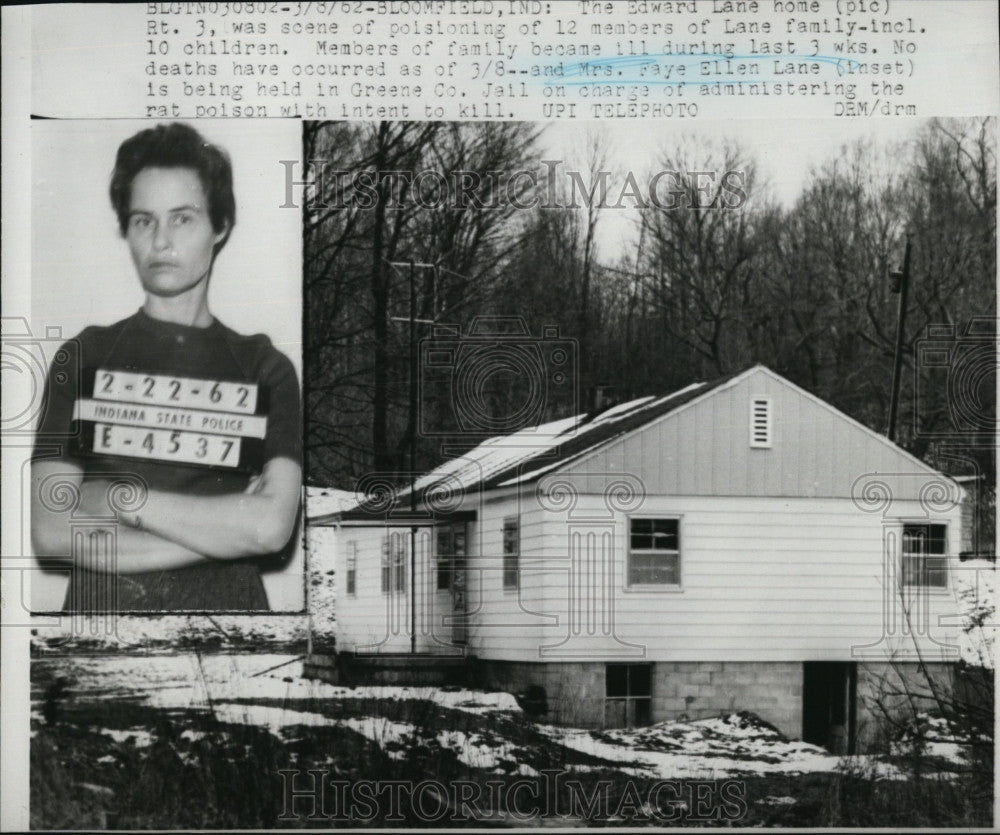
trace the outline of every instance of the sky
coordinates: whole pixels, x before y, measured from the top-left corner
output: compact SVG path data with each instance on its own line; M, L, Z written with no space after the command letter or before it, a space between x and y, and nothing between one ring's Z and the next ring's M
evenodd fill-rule
M708 121L666 122L662 123L626 121L584 122L577 121L549 124L540 137L540 145L547 158L566 160L568 168L574 160L581 164L589 130L604 133L611 148L612 165L635 172L637 182L642 183L646 172L655 165L659 149L685 137L717 141L729 138L736 140L755 156L760 172L769 183L773 194L784 207L791 207L806 186L812 170L837 157L843 145L867 138L886 146L912 139L927 122L923 120L879 118L873 121L830 119ZM607 209L601 215L598 244L601 256L612 260L634 240L633 229L636 213L629 209Z

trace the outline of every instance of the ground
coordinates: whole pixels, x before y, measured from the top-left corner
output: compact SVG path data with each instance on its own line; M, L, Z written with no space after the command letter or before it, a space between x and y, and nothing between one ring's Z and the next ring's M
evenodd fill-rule
M301 659L294 655L239 652L86 655L38 651L32 665L32 825L36 828L130 828L409 825L651 824L681 823L809 826L865 824L901 824L978 825L989 825L989 797L969 807L964 784L968 776L967 746L929 718L934 744L920 747L921 767L914 770L913 745L905 738L892 755L844 760L811 745L789 740L751 713L738 713L700 721L662 723L641 729L598 732L533 723L508 693L425 687L340 687L301 678Z

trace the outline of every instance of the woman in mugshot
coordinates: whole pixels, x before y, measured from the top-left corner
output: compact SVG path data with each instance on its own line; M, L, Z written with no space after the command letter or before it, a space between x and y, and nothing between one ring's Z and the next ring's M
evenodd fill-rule
M301 428L299 388L293 364L262 335L243 336L224 326L209 310L208 293L213 264L227 242L236 218L229 156L187 125L175 123L143 130L120 145L110 183L111 201L146 299L137 313L107 327L88 327L66 345L69 373L50 370L33 463L32 537L36 553L46 562L72 560L66 611L268 610L257 562L286 548L297 523L301 478ZM80 499L70 513L52 497L67 489ZM124 484L132 493L130 503L113 499ZM86 536L79 536L79 520L87 521Z

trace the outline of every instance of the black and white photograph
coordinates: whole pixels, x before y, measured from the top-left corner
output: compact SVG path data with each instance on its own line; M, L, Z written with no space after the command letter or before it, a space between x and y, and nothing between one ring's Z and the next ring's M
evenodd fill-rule
M302 455L299 236L297 219L279 211L264 189L263 168L284 140L293 155L297 145L294 126L278 125L237 133L222 123L45 121L33 123L32 323L53 351L40 405L31 478L31 540L41 570L33 579L33 608L42 611L295 611L304 608L304 575L299 518ZM261 573L275 574L269 599Z
M64 828L72 819L119 828L698 825L846 827L987 825L992 810L994 453L995 295L995 119L974 117L871 128L809 121L634 134L627 126L591 126L583 133L543 124L304 122L301 158L275 162L277 201L302 222L305 467L309 618L250 640L193 617L179 646L140 651L38 631L33 662L32 816L37 828ZM133 184L131 212L160 219ZM67 799L58 788L70 782L91 787Z
M56 4L3 9L2 490L0 829L14 831L703 829L989 831L1000 815L996 776L997 122L1000 112L997 6L975 0L647 0Z

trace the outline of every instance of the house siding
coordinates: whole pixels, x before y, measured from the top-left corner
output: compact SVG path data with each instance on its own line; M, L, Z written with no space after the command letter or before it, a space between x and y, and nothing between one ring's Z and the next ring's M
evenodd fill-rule
M677 495L820 497L850 497L856 480L868 474L882 474L896 498L917 500L927 484L945 480L891 443L765 369L758 368L726 385L562 468L564 474L591 474L588 492L602 492L602 473L630 473L640 479L648 494ZM772 447L764 449L749 447L749 402L757 395L770 397L772 413Z
M957 657L958 607L951 577L945 589L924 589L904 602L900 599L900 538L905 523L946 523L949 555L958 556L963 537L960 489L954 483L762 367L517 489L465 494L462 509L476 512L467 529L467 653L476 660L475 683L520 693L532 684L546 689L550 721L600 728L604 724L606 663L651 663L653 721L752 710L793 738L802 735L803 664L812 661L858 663L858 723L875 727L877 717L869 707L878 680L874 670L892 658L899 669L914 669L918 655L947 679L948 662ZM358 540L358 594L350 599L338 579L338 647L351 650L409 652L409 600L380 593L381 529L342 529L339 540ZM675 587L631 587L628 581L630 519L637 517L679 519L680 583ZM418 599L418 652L451 652L450 594L435 592L430 532L417 557L418 575L428 591ZM512 515L520 520L520 589L503 588L503 524ZM771 399L771 447L751 448L749 403L757 396Z
M547 570L541 558L546 550L547 523L545 510L533 500L516 496L486 503L481 507L478 521L470 526L474 533L469 539L469 555L466 581L469 601L469 619L468 652L479 657L537 660L540 646L558 618L546 602L547 589L543 580ZM509 516L520 519L520 589L503 588L503 523Z
M883 549L895 549L902 520L925 518L918 502L895 502L888 517L863 512L849 499L813 499L647 496L628 513L609 512L602 496L577 495L573 509L526 514L539 529L531 557L537 567L522 577L522 596L544 621L528 621L525 628L509 628L507 618L527 618L498 593L500 580L470 575L470 588L481 587L485 601L472 619L470 649L483 658L528 661L638 660L661 661L853 661L890 654L905 661L918 647L933 660L954 657L958 626L940 623L957 610L952 588L925 592L913 606L920 623L908 627L896 595L882 592L898 584L898 553L883 566ZM680 517L681 587L629 589L627 582L629 516ZM948 523L950 553L957 553L960 520L956 509L932 518ZM517 502L512 498L497 504L487 524L499 533L502 518Z
M395 526L374 526L342 527L336 540L335 561L340 570L336 574L337 598L337 648L360 654L411 652L410 580L408 567L410 527ZM419 528L417 539L417 554L415 566L417 611L417 652L427 652L442 644L440 629L435 626L441 620L435 617L434 566L432 555L430 528ZM406 589L398 591L393 583L388 593L382 591L382 542L387 535L401 538L406 551ZM356 585L354 595L347 594L347 573L344 559L352 543L356 549Z

